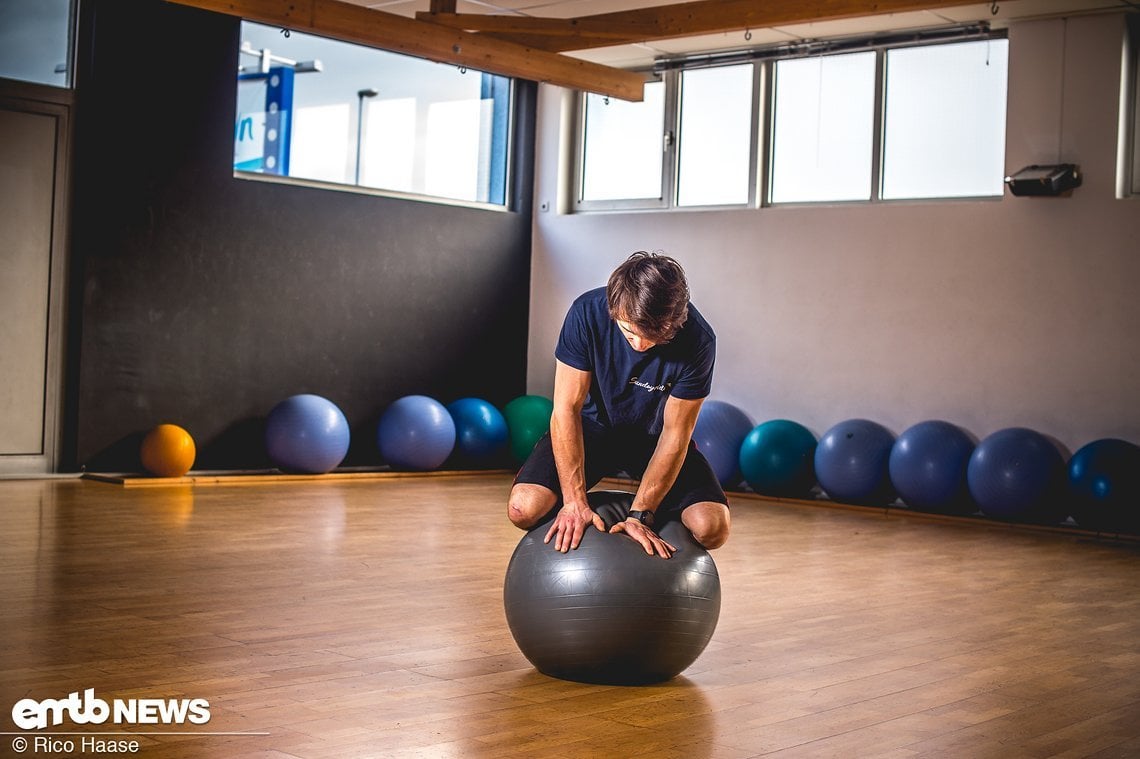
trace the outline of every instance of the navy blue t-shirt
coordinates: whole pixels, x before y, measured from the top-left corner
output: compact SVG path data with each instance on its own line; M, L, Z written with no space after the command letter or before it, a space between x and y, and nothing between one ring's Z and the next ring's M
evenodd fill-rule
M656 345L644 353L635 351L609 314L605 286L587 292L577 298L568 311L555 352L558 360L574 368L592 373L591 387L583 411L584 419L597 425L599 429L621 432L661 434L665 401L671 395L683 399L703 399L710 394L715 357L715 335L711 327L690 302L687 321L670 342Z

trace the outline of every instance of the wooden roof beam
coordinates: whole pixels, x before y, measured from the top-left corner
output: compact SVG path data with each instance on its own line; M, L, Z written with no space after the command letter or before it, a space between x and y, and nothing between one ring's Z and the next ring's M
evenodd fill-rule
M499 39L367 8L340 0L166 0L173 3L239 17L252 21L331 38L501 75L548 83L631 101L642 101L644 89L643 75Z
M551 18L515 15L468 14L426 11L416 12L417 20L440 24L452 28L500 35L528 35L562 37L595 37L599 39L625 41L632 34L653 36L658 33L659 25L649 18L634 21L618 26L607 20L597 20L593 17L569 18Z
M481 33L547 51L558 52L707 34L712 34L806 23L977 4L968 0L763 0L695 0L695 1L566 19L529 18L472 14L419 13L416 18L429 18L438 24Z

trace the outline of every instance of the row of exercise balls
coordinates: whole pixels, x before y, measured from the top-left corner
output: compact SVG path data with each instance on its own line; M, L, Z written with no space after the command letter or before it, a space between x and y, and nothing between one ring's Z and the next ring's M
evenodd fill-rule
M834 501L884 506L897 498L916 510L955 514L981 513L994 519L1055 523L1071 516L1083 528L1114 531L1140 532L1140 446L1107 437L1082 446L1066 463L1059 449L1041 433L1020 426L998 430L976 444L960 427L942 420L927 420L911 426L897 437L883 426L868 419L847 419L831 427L819 440L803 425L781 418L754 425L746 413L725 401L709 400L703 406L694 431L694 440L725 488L735 488L742 480L757 493L782 497L807 497L816 484Z
M421 471L437 469L454 453L474 464L489 462L509 448L512 455L521 460L548 428L553 405L551 400L541 396L525 395L510 401L501 411L488 401L473 397L461 398L447 405L426 395L414 394L399 398L386 407L378 421L376 442L382 459L395 469ZM298 394L285 399L274 406L267 417L265 433L266 451L274 465L286 472L317 474L330 472L343 461L348 451L351 433L346 417L334 402L316 394Z
M395 468L425 471L439 468L455 451L463 461L479 465L493 462L506 451L518 462L524 460L540 437L548 430L553 407L551 399L537 395L522 395L507 403L501 410L486 400L472 397L463 398L446 405L425 395L409 395L396 400L383 412L378 427L377 440L382 458Z

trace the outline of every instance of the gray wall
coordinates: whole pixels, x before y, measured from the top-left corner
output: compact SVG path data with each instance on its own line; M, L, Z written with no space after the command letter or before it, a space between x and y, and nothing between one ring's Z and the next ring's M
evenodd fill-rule
M858 416L877 420L897 434L918 421L939 418L956 423L977 439L1006 426L1030 426L1071 450L1093 439L1112 436L1140 443L1140 302L1140 200L1115 198L1123 15L1019 23L1010 30L1010 75L1006 169L1012 171L1032 163L1076 162L1084 169L1084 185L1067 198L1004 198L994 200L827 205L710 212L560 214L570 135L564 90L540 88L535 208L549 201L552 210L535 212L528 370L528 392L549 394L553 384L553 347L565 309L579 291L603 284L609 270L634 249L661 249L681 259L690 276L694 301L719 332L718 366L712 396L738 405L757 422L780 417L797 420L819 435L841 420Z

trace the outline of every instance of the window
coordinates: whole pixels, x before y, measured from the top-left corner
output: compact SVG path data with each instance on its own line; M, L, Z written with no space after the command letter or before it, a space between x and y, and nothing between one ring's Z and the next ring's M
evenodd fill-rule
M581 210L632 208L747 207L773 204L1003 196L1008 42L982 25L874 40L797 44L792 56L785 48L661 62L660 80L647 85L644 103L630 103L585 94L581 101L576 209ZM757 177L763 177L765 194L759 193Z
M286 38L276 29L246 22L242 24L242 66L238 74L237 111L234 139L234 169L240 172L370 188L388 192L495 205L506 205L512 85L511 79L293 32Z
M70 87L70 77L72 41L72 0L0 0L0 77L40 84L62 87Z
M754 115L756 64L749 64L666 72L660 80L646 83L642 102L631 102L589 94L580 99L582 111L577 207L583 210L596 209L742 205L752 202L756 162L755 139L757 127Z
M644 99L638 103L588 94L585 98L585 133L589 136L584 152L581 172L582 177L580 198L585 201L604 201L618 199L660 199L662 195L662 164L664 153L664 101L665 87L662 82L648 82L644 88Z
M771 186L771 201L775 203L819 201L866 200L871 197L874 120L875 53L865 52L776 61Z
M974 42L887 50L882 196L886 199L983 196L1001 195L1003 191L1008 40L999 39Z
M677 205L688 206L744 204L750 202L751 177L754 173L750 162L755 153L750 149L755 127L752 116L754 65L749 64L711 69L696 69L682 72L680 114Z
M1128 16L1128 33L1123 59L1121 133L1121 174L1118 193L1121 197L1140 196L1140 13Z

